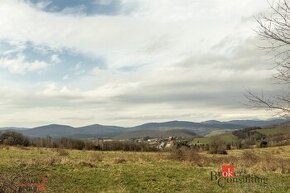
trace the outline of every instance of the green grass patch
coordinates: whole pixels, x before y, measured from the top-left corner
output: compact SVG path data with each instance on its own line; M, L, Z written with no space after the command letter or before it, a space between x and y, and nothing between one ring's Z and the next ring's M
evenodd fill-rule
M29 177L46 176L48 180L45 192L67 193L110 193L108 192L121 193L155 193L159 192L170 193L180 192L181 193L205 193L238 192L285 192L289 191L289 183L290 177L289 173L282 174L275 171L266 171L259 174L269 178L269 187L264 187L254 185L240 185L230 184L228 187L222 188L218 186L216 181L210 181L210 172L214 170L220 170L221 164L212 163L211 166L199 166L187 161L182 162L168 159L168 153L146 153L124 152L98 152L88 151L64 150L68 152L61 154L53 149L39 148L34 148L0 147L0 170L1 175L8 178L10 177L24 174ZM242 150L236 151L228 151L230 153L223 158L234 156L238 156L242 154ZM282 149L276 156L281 156L284 154L290 155L290 147ZM262 149L271 155L277 151L272 148ZM233 163L239 167L239 163ZM233 138L227 136L229 140Z
M282 127L269 128L265 128L256 130L253 131L256 131L267 136L271 136L279 134L290 134L290 127L284 127L280 126Z
M220 134L212 136L204 137L194 138L191 143L194 145L195 144L199 145L200 144L209 144L215 140L219 140L227 143L236 142L238 139L239 138L231 133L222 133L224 134Z

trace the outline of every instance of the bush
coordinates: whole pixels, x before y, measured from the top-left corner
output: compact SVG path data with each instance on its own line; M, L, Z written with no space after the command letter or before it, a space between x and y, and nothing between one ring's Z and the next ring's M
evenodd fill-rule
M36 147L59 148L71 149L84 150L90 150L113 151L132 151L145 152L160 151L156 146L147 143L143 143L131 141L108 141L100 140L96 141L90 140L86 140L67 138L64 137L59 139L54 139L50 137L42 138L34 138L30 139L18 133L10 131L0 134L0 144L11 145L33 146Z
M209 150L208 153L213 154L227 154L226 148L226 144L220 140L216 138L214 138L210 144L209 146Z
M14 145L29 146L30 144L30 140L26 137L21 134L11 131L7 131L5 132L0 135L0 141L5 145Z
M219 149L210 149L208 152L208 153L213 154L218 154L227 155L227 153L226 149L221 149L217 148Z

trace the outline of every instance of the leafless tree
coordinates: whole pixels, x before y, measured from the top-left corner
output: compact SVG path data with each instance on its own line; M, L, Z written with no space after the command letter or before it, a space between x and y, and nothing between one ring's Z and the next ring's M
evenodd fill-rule
M281 84L284 84L288 89L290 85L290 0L279 0L272 3L269 2L270 9L266 12L260 15L256 19L258 26L257 33L266 44L266 46L261 47L266 50L273 55L274 68L276 69L276 73L274 75L275 80ZM277 110L280 114L288 117L290 114L290 93L281 93L273 97L266 97L262 94L263 95L257 95L250 91L246 95L246 96L250 103L249 104L254 107L264 108L272 110Z

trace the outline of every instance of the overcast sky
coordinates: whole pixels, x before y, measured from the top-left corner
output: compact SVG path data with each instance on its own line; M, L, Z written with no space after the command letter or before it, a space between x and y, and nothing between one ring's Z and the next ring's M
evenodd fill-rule
M0 0L0 126L23 126L28 127L52 123L67 124L76 126L96 123L129 126L151 121L186 120L191 121L243 119L265 119L273 116L270 111L250 109L243 105L247 100L243 96L247 89L271 94L277 91L271 81L272 71L269 56L257 47L260 43L254 31L257 26L254 16L267 9L268 5L266 0L125 0Z

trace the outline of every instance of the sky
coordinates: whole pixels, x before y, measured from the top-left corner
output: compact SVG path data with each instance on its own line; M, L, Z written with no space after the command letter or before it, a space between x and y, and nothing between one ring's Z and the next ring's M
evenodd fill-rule
M12 126L30 127L54 123L78 126L93 124L101 124L131 126L147 122L156 122L174 120L201 121L214 119L223 121L235 119L265 119L273 117L273 113L262 109L252 109L245 105L247 101L244 96L247 89L272 95L280 89L272 81L273 67L270 55L258 47L262 44L255 31L257 24L254 17L268 9L268 4L266 0L255 1L251 0L102 0L0 0L0 127Z

